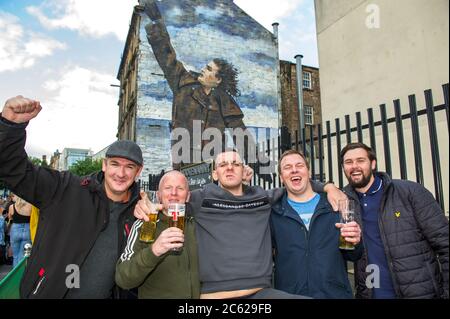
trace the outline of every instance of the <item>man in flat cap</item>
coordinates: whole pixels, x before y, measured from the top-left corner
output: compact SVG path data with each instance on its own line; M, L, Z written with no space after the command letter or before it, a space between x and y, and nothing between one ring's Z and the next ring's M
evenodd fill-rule
M108 150L102 166L102 171L87 177L78 177L67 171L62 172L34 165L30 162L24 148L26 140L26 127L29 121L36 117L42 108L40 102L19 96L6 101L0 117L0 181L4 182L10 190L40 209L40 219L35 240L20 287L21 298L94 298L99 299L117 297L121 293L114 285L115 265L127 241L127 237L134 221L133 210L139 196L138 187L135 181L142 170L143 163L142 152L138 145L130 141L118 141L112 144Z

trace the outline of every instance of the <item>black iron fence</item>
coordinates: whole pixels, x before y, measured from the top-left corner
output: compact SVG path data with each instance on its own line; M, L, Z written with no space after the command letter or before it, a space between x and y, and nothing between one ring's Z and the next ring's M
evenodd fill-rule
M347 144L353 142L362 142L368 144L377 152L379 168L395 178L414 180L428 188L434 189L434 196L444 210L448 203L448 175L449 158L448 149L449 127L449 83L442 85L444 104L435 105L433 101L433 93L430 89L425 91L425 105L419 109L415 95L409 95L408 100L409 111L402 113L401 100L393 100L393 116L388 117L388 109L385 103L379 106L379 119L375 118L376 111L372 108L367 109L367 120L364 124L362 112L356 112L354 116L354 126L351 125L352 115L346 115L342 128L340 118L334 119L334 130L331 121L327 121L324 128L321 124L306 127L302 133L289 134L286 128L281 128L279 137L266 140L258 146L271 161L272 172L268 175L254 175L253 184L268 189L281 186L276 169L278 160L283 152L289 149L296 149L306 155L310 163L312 177L323 182L332 180L341 188L345 185L343 172L341 168L340 151ZM156 189L163 172L161 174L149 176L149 180L140 184L145 188ZM444 165L447 180L443 181L441 164ZM431 167L428 162L424 163L424 156L431 157ZM447 188L447 195L444 191L444 181ZM436 122L437 114L439 115L439 126ZM260 170L259 164L256 164L256 171Z
M147 180L139 180L139 185L141 190L146 191L153 190L157 190L160 181L165 172L163 169L159 174L151 174L149 175Z

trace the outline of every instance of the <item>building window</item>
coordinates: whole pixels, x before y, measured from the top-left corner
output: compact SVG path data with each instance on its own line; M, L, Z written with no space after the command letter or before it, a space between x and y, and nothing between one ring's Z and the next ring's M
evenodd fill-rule
M303 72L303 88L308 89L312 89L312 74L309 72Z
M304 106L304 113L305 125L313 125L314 123L314 111L313 107L309 106Z

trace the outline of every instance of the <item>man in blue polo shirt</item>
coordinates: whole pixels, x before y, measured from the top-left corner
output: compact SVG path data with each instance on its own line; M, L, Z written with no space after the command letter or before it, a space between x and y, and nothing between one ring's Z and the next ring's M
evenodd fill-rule
M339 214L334 211L323 192L315 192L312 188L310 177L309 163L303 154L295 150L287 150L280 158L278 168L280 179L284 186L283 196L273 203L270 217L275 268L274 277L274 287L288 293L302 295L320 299L349 299L354 297L348 277L346 263L348 261L356 261L362 256L363 250L360 244L361 232L359 225L355 222L344 224L339 223ZM339 238L341 234L347 242L356 246L351 250L339 249Z
M341 152L342 165L349 184L344 188L344 192L359 203L355 209L363 231L362 236L365 249L364 256L356 263L355 274L356 298L390 299L399 298L448 298L449 276L448 260L449 256L449 223L442 210L429 191L417 183L401 180L392 180L387 174L375 171L377 162L376 155L370 147L361 143L353 143L346 146Z
M378 265L380 272L380 283L379 288L375 288L373 296L378 299L394 299L396 295L393 286L392 278L389 273L389 270L378 223L379 214L383 191L383 181L380 176L375 175L373 183L366 192L355 192L358 196L361 207L361 214L362 222L364 225L364 235L365 245L369 253L368 256L368 263Z

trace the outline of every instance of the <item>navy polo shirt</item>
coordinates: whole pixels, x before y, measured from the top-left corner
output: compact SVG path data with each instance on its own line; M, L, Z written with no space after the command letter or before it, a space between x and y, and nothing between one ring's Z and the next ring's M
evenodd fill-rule
M374 264L378 266L380 271L380 288L373 288L373 299L394 299L396 296L386 257L378 223L381 203L383 192L383 182L381 178L376 175L374 182L366 193L361 193L357 192L360 202L363 227L363 238L367 252L368 260L368 264Z

